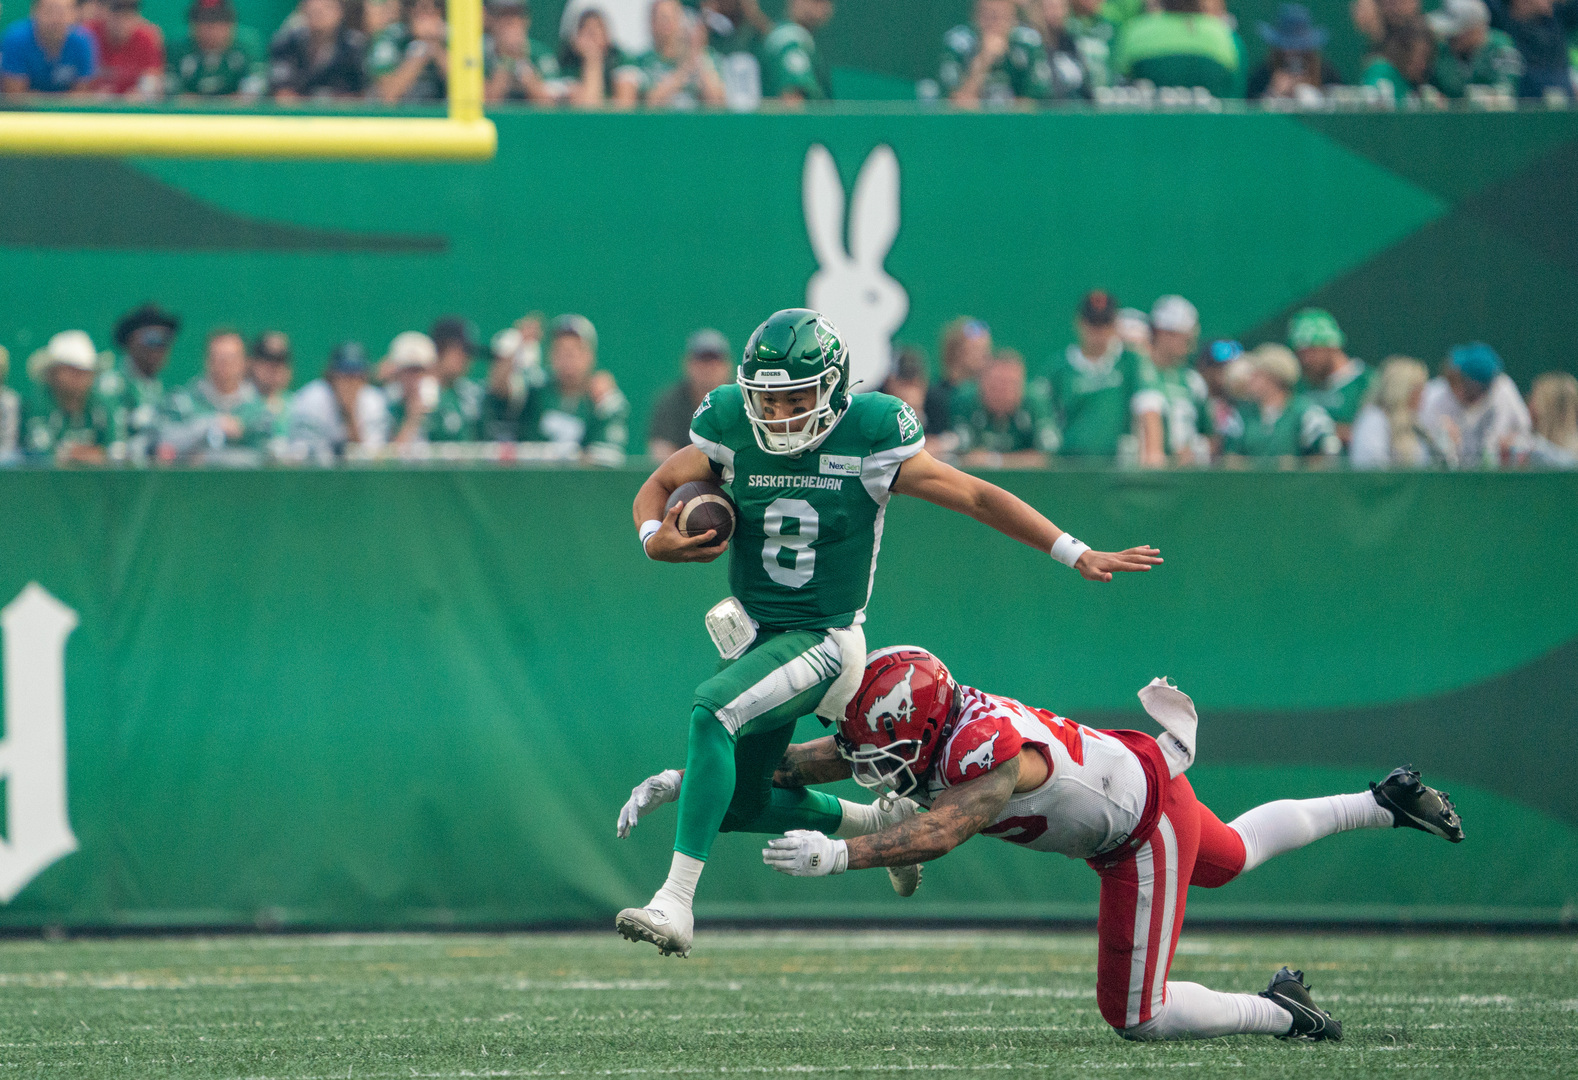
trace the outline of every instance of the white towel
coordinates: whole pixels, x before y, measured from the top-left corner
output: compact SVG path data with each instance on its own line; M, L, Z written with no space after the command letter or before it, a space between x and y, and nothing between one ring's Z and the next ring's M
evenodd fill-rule
M1198 717L1191 698L1165 679L1158 677L1137 693L1146 712L1164 728L1165 734L1156 738L1169 765L1170 777L1177 777L1186 771L1195 758Z

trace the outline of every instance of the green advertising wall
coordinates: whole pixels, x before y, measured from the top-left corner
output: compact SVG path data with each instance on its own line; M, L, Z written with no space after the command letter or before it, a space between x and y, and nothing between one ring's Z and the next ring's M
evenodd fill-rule
M634 782L682 760L690 691L716 664L700 615L727 592L723 565L672 567L641 558L627 512L640 472L638 471L0 472L0 607L34 581L77 613L64 667L68 808L79 849L46 868L0 910L0 926L607 924L617 908L646 899L667 867L674 817L666 808L616 842L614 816ZM1338 836L1189 901L1197 916L1243 919L1505 920L1570 923L1578 909L1578 711L1570 688L1578 656L1578 477L1563 475L1153 474L1070 472L996 477L1087 540L1108 548L1151 541L1168 559L1160 570L1099 587L965 519L905 498L893 502L867 631L870 646L915 642L939 651L961 679L1103 726L1148 726L1134 693L1155 675L1170 675L1200 706L1200 758L1189 774L1202 798L1225 819L1263 800L1355 790L1407 760L1454 794L1469 838L1457 847L1406 829ZM1082 864L981 837L931 867L917 897L900 902L880 872L792 881L759 864L760 837L724 837L697 898L702 917L991 918L1090 917L1097 879ZM28 719L8 716L0 766L15 768L12 743ZM8 844L19 832L18 806L8 793ZM5 672L11 696L33 672Z
M900 168L899 231L883 266L908 291L909 315L894 339L934 348L940 325L963 312L988 319L1000 340L1039 364L1068 343L1077 297L1097 285L1138 306L1179 291L1200 306L1205 333L1259 340L1282 333L1287 315L1308 302L1330 307L1348 331L1352 353L1373 362L1398 351L1435 363L1453 342L1489 340L1524 386L1543 369L1578 369L1570 313L1578 308L1578 204L1558 178L1578 174L1578 113L1397 115L947 114L911 106L784 115L501 114L498 159L482 165L0 159L0 341L14 352L12 384L23 385L22 359L57 330L78 326L106 346L116 315L153 298L187 319L170 371L179 380L198 370L202 333L216 324L285 328L298 342L298 380L314 377L334 340L357 337L378 356L393 336L455 310L492 332L529 310L584 312L601 330L602 359L632 398L639 446L648 405L677 374L684 337L697 326L716 325L738 346L769 311L803 302L815 269L802 203L803 164L812 145L829 148L848 192L874 147L892 146Z

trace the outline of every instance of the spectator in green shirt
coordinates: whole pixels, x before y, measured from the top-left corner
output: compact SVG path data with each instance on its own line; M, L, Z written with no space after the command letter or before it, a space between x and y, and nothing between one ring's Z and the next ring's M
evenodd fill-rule
M1118 25L1106 14L1105 0L1068 0L1069 13L1064 22L1065 31L1073 38L1075 50L1085 77L1085 84L1088 91L1113 85L1114 80L1111 68L1111 51Z
M1318 308L1306 308L1296 313L1289 322L1288 345L1295 351L1302 374L1297 388L1298 392L1323 408L1337 426L1337 433L1346 446L1351 436L1351 426L1370 389L1373 374L1362 361L1348 356L1345 351L1346 337L1330 313Z
M447 51L448 32L444 9L439 0L403 0L401 21L386 26L369 44L366 63L368 78L375 96L385 103L443 101L446 95L448 58Z
M263 44L254 30L239 26L231 0L194 0L187 12L189 37L171 50L168 68L168 88L171 95L209 97L238 96L251 98L259 96L267 89L267 68Z
M1139 463L1149 466L1165 464L1162 414L1164 402L1151 361L1125 347L1116 328L1118 305L1109 293L1099 289L1084 296L1074 324L1079 340L1053 361L1035 391L1046 394L1063 435L1059 451L1064 456L1113 459L1132 438Z
M1019 24L1014 0L976 0L972 25L957 25L944 36L944 55L939 70L939 83L954 104L967 108L1018 101L1036 101L1048 96L1053 76L1040 33L1030 27Z
M829 100L833 97L830 73L813 35L830 21L834 13L834 0L788 0L785 21L778 23L763 39L760 48L763 98L775 98L792 104L812 100Z
M1329 415L1320 406L1295 390L1299 375L1299 363L1287 347L1268 342L1231 363L1226 377L1233 393L1240 401L1241 428L1225 440L1224 451L1228 456L1284 458L1311 457L1333 458L1343 450Z
M653 48L635 59L634 64L640 75L639 89L643 103L650 108L695 109L699 104L717 108L725 103L725 87L707 43L706 26L698 19L688 18L679 0L654 0L649 14Z
M255 388L247 379L247 354L241 334L226 327L210 332L205 347L204 374L167 394L161 416L159 458L166 461L184 459L229 464L258 465L275 432L275 417L263 403Z
M265 407L274 419L275 435L281 437L285 436L293 378L293 360L290 341L284 331L268 330L258 336L249 355L249 376Z
M600 10L588 7L576 18L573 31L562 39L558 59L562 100L574 108L597 108L609 103L629 108L638 102L639 73L614 43L606 18Z
M724 82L728 108L738 111L751 111L759 105L762 95L761 61L758 55L760 40L773 29L775 23L762 11L759 0L699 0L698 15L707 29L710 48L719 59L719 70Z
M956 396L954 423L961 463L967 467L1043 468L1046 464L1046 455L1056 452L1060 441L1057 426L1042 396L1027 393L1025 364L1019 352L1005 348L992 357L978 383Z
M21 424L21 450L30 457L50 459L57 463L98 464L125 458L120 412L114 399L101 394L95 386L99 354L88 335L79 329L56 333L45 346L28 358L28 373L39 388L39 394L25 407Z
M1209 463L1214 432L1209 390L1203 377L1189 363L1198 341L1199 331L1198 312L1194 305L1181 296L1169 295L1159 298L1153 306L1150 317L1152 331L1151 358L1165 403L1163 416L1167 451L1174 462L1181 465L1203 465Z
M485 98L490 103L505 101L527 101L537 104L550 104L557 101L560 73L557 59L553 52L530 37L531 11L527 0L491 0L484 9L488 31L484 41Z
M1147 81L1158 87L1202 88L1219 98L1243 96L1244 62L1233 32L1223 19L1202 13L1201 0L1162 0L1162 10L1138 15L1125 24L1116 39L1112 60L1114 72L1126 82Z
M1436 43L1427 23L1421 18L1413 18L1391 28L1382 42L1378 54L1371 58L1361 74L1360 84L1377 89L1382 104L1393 106L1415 103L1435 93L1429 82L1434 70L1436 55Z
M1524 73L1523 57L1505 32L1490 29L1490 12L1483 0L1446 0L1442 9L1425 17L1439 43L1434 73L1434 85L1449 98L1478 97L1508 99L1516 97L1519 83Z
M427 419L427 438L431 441L473 442L479 438L481 421L483 389L467 376L473 359L481 350L478 332L468 320L455 316L447 316L434 321L429 334L438 355L432 371L438 382L438 394Z
M417 331L405 331L394 337L378 369L388 403L390 442L400 446L427 444L435 433L444 442L443 423L437 412L440 393L439 382L433 372L438 360L437 349L429 335Z
M587 464L615 466L623 463L628 439L628 402L609 373L597 369L597 334L591 322L582 315L568 314L555 319L550 328L549 381L536 396L537 439L555 444Z
M124 316L115 325L114 340L125 352L125 358L114 368L103 373L99 379L98 392L104 399L115 402L119 412L118 425L126 440L128 457L135 463L145 462L157 442L160 413L166 393L162 377L172 345L180 326L179 318L159 308L156 304L147 303Z
M923 419L925 430L934 436L951 430L953 416L952 397L964 387L974 383L993 355L993 340L989 326L983 320L959 316L944 327L939 352L942 379L929 385L926 393Z

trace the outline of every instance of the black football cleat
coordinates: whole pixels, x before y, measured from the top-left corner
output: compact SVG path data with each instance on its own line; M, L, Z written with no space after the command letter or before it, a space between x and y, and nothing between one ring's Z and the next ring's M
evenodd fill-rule
M1463 841L1464 835L1459 816L1448 794L1425 785L1419 773L1410 766L1396 768L1379 784L1371 782L1370 789L1378 804L1393 813L1394 827L1412 827L1457 843Z
M1292 971L1284 965L1273 977L1267 990L1261 992L1260 996L1269 999L1287 1011L1293 1017L1290 1032L1278 1038L1306 1041L1341 1041L1342 1025L1328 1013L1316 1006L1303 979L1303 971Z

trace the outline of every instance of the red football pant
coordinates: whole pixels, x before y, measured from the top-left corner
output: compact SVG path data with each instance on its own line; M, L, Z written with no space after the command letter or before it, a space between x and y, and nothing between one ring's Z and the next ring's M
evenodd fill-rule
M1099 907L1097 997L1102 1017L1115 1029L1131 1028L1150 1020L1163 1004L1168 973L1184 917L1188 886L1218 887L1233 879L1244 867L1246 851L1241 837L1198 801L1186 777L1169 779L1154 834L1120 860L1097 867L1102 882Z

